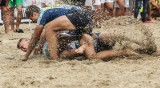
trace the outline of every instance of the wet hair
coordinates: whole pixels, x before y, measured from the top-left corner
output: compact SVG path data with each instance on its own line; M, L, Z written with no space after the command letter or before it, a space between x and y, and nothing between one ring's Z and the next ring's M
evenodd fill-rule
M18 41L17 46L17 48L20 49L20 44L22 41L23 40L27 38L22 38Z
M39 13L40 12L40 8L38 6L34 5L29 5L31 6L28 6L25 12L27 18L30 18L28 17L33 16L33 12L35 12Z

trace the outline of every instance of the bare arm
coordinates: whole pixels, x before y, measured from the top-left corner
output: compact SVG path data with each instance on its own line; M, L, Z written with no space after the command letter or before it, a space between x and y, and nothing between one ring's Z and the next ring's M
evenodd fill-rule
M42 52L42 45L44 44L45 40L45 33L44 30L41 34L38 46L36 48L35 46L34 53L35 54L39 54L37 53L41 54Z
M45 40L45 32L42 32L40 37L39 44L40 47L44 44Z
M25 58L24 57L23 61L27 61L29 57L29 56L35 47L36 43L37 43L38 39L40 36L44 27L43 25L39 25L35 28L34 33L30 41L27 52L26 51Z

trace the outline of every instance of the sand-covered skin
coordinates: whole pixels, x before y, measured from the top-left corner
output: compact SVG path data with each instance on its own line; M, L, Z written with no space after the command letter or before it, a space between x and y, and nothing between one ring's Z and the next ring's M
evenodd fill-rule
M0 35L0 88L38 88L36 87L45 88L160 88L160 31L160 22L157 21L153 24L145 24L145 27L152 32L153 36L154 36L158 51L152 55L142 55L142 58L129 57L117 58L113 60L106 62L99 60L95 60L91 61L87 60L80 61L74 60L63 60L51 61L47 60L44 56L38 55L39 56L32 55L27 62L23 62L19 59L23 59L25 54L16 48L17 43L19 39L25 37L30 38L33 31L30 31L28 24L22 24L20 28L23 28L25 32L24 34L12 33L8 35L5 34L3 26L1 26ZM98 31L102 32L107 31L112 31L116 30L122 32L121 28L122 29L131 30L135 30L136 27L134 23L124 24L126 25L112 24L106 25L99 29L94 29L94 31ZM127 37L127 34L136 39L143 37L139 32L133 32L129 31L124 33ZM115 24L119 22L119 20L114 20ZM123 19L120 20L123 22Z

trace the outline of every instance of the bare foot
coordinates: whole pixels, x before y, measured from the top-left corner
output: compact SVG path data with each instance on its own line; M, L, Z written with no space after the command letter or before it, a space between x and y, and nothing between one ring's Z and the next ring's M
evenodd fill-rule
M132 55L134 56L135 55L140 55L134 51L130 49L126 49L127 55L131 56L129 55L133 56Z
M150 21L146 21L143 23L155 23L151 21Z
M85 48L85 46L82 46L75 50L76 53L82 54L84 52Z

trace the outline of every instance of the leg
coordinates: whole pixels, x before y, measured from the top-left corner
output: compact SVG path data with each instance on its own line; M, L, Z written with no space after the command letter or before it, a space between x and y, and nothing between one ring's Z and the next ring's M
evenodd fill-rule
M9 0L9 6L11 7L10 10L10 19L9 17L10 21L11 28L14 32L15 31L14 28L14 8L15 10L14 6L15 6L14 0L12 1L13 0Z
M117 2L121 10L121 16L124 16L124 11L125 5L124 4L124 0L117 0Z
M66 50L64 51L60 54L60 58L64 59L69 58L74 58L74 57L82 55L83 54L80 54L74 51L76 50L74 49L70 50Z
M142 18L142 22L145 22L146 21L146 17L148 6L148 0L143 0L143 7Z
M121 15L122 13L120 8L116 8L116 17L121 16L123 15Z
M10 13L10 22L11 28L15 33L14 24L14 8L11 8Z
M5 29L5 33L8 33L9 31L10 19L10 11L7 10L6 7L2 6L2 13L4 25Z
M58 45L57 47L57 36L56 35L57 31L59 31L66 30L64 31L68 30L72 30L77 29L75 27L69 20L66 16L62 16L48 23L45 27L46 41L47 39L49 51L50 53L51 59L57 59L58 58L57 49Z
M99 28L101 27L100 23L101 19L101 0L95 0L95 3L93 4L96 10L95 11L95 18L94 16L95 20L95 25L98 29Z
M101 10L102 12L101 5L96 5L95 8L96 6L95 16L95 20L96 26L97 28L101 28L101 22L102 18L102 14Z
M142 0L136 0L135 3L135 9L134 14L134 18L137 19L139 12L140 6L141 8Z
M148 15L148 19L150 22L152 18L151 15L151 11L150 6L152 5L148 4L148 9L147 7Z
M108 59L109 59L113 57L125 56L138 55L137 53L129 49L124 49L122 50L110 50L102 51L96 54L96 57L99 59L103 59L101 60Z
M114 2L114 13L113 11L114 17L122 16L121 15L121 11L118 4L116 3L118 2ZM120 16L119 14L120 11Z
M90 59L94 59L95 57L96 52L95 51L94 46L94 42L93 38L89 35L88 34L84 34L83 33L82 38L81 40L87 43L84 51L86 58Z
M113 16L113 11L114 7L113 2L106 2L105 4L105 8L106 7L108 11L110 16Z
M18 12L16 20L16 30L20 29L19 28L20 22L21 24L22 14L22 6L18 6L17 9Z

